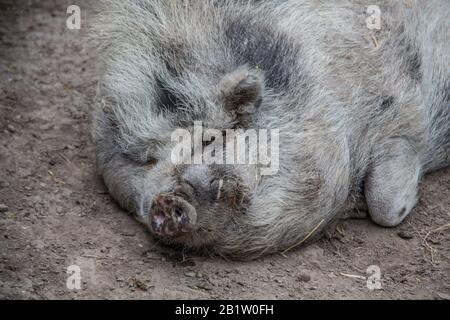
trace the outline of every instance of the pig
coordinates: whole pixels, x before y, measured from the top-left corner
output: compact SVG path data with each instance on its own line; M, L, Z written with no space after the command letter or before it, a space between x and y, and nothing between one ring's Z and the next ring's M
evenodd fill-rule
M92 26L91 37L97 47L99 80L92 116L92 135L96 148L98 170L113 198L140 221L158 241L183 249L235 259L253 259L275 252L289 252L309 240L319 237L330 223L357 208L365 208L373 222L383 227L396 227L407 217L417 202L419 184L425 173L450 165L449 32L450 2L446 0L412 1L358 0L336 1L292 0L247 1L179 0L103 0ZM221 132L225 141L230 130L245 129L278 131L278 139L277 158L270 158L278 164L272 174L262 174L260 163L191 163L174 161L173 152L178 143L172 138L177 129L192 134L201 158L212 141L193 134L195 123ZM245 139L243 151L249 151L249 142ZM275 135L269 135L268 143L272 143Z

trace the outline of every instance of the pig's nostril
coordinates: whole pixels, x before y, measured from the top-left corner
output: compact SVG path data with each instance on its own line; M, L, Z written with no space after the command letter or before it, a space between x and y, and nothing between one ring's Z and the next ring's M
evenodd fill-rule
M182 212L181 208L176 208L174 211L174 212L177 217L182 217L183 215L183 210Z

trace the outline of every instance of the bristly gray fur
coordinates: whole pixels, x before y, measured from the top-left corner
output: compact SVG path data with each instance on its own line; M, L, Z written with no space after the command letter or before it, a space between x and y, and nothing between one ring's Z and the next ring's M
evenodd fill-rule
M112 196L125 208L135 213L140 221L148 225L149 212L153 198L164 192L170 192L183 181L189 182L200 196L193 196L191 204L197 209L198 231L180 238L165 240L193 248L208 248L221 255L246 259L289 248L299 243L313 231L319 232L326 224L350 207L364 194L370 216L377 223L384 226L399 225L415 205L419 180L425 172L450 165L450 116L449 33L450 2L446 0L411 1L363 0L322 1L302 0L271 1L155 0L103 0L91 36L98 46L101 78L93 118L93 137L97 147L98 168ZM224 129L242 126L249 128L276 128L280 130L280 169L277 175L260 177L256 166L175 166L170 162L171 134L176 127L192 128L192 121L202 121L206 127ZM223 96L225 92L234 92L220 86L243 68L253 79L252 94L235 97ZM257 110L243 121L230 111L226 101L242 104L250 96L258 100ZM382 30L369 30L366 25L366 10L369 5L377 5L381 8ZM218 179L224 181L224 201L214 201Z

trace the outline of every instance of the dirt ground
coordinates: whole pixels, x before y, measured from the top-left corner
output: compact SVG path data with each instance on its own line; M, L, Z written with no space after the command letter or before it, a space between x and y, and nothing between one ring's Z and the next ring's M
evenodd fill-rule
M341 220L326 238L283 256L275 255L251 262L226 261L220 258L187 255L156 245L145 229L111 200L96 173L93 146L89 138L89 114L96 87L95 53L84 40L86 22L92 15L91 6L94 0L74 0L81 8L82 18L81 30L68 30L66 24L68 1L54 0L28 1L0 0L0 298L18 299L139 299L143 298L158 299L232 299L236 298L261 299L450 299L450 169L429 174L422 183L420 201L406 221L396 229L384 229L376 226L366 219ZM369 290L366 283L366 269L372 265L380 266L382 290ZM69 265L81 266L81 290L69 290L66 285Z

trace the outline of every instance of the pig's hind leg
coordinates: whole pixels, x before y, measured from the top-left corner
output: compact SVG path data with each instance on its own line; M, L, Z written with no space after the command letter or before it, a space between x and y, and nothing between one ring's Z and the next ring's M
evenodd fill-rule
M394 227L400 224L404 220L416 203L418 191L418 186L421 175L421 165L419 157L407 140L401 138L393 139L379 147L379 152L374 154L372 165L369 168L365 183L365 195L370 216L373 221L381 226L390 227Z

